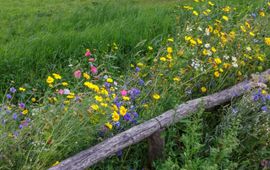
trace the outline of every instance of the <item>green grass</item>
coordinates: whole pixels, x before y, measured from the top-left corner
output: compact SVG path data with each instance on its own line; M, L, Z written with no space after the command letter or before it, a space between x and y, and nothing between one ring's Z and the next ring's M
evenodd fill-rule
M118 0L110 1L104 1L83 0L79 1L65 0L50 1L27 0L22 1L16 0L9 0L5 1L0 1L0 14L1 18L0 23L0 65L1 81L0 88L6 88L9 81L14 80L19 85L33 80L42 81L48 72L55 70L60 71L68 65L70 61L76 60L81 57L85 48L96 49L100 51L108 51L108 44L116 42L120 47L115 64L122 68L126 67L127 62L122 62L129 58L133 48L137 43L143 40L151 40L155 37L161 34L166 35L173 31L174 19L173 15L174 0L164 1L143 0L131 1Z

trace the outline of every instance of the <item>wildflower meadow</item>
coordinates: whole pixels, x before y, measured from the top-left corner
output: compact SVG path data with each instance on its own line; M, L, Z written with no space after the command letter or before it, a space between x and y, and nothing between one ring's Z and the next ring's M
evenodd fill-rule
M202 107L179 122L161 132L165 141L163 157L152 162L150 168L146 153L148 144L146 140L119 151L109 158L96 164L88 169L156 169L165 170L172 169L192 170L203 169L207 170L230 169L270 169L270 92L267 83L262 83L259 73L270 68L270 0L178 0L149 0L73 1L69 0L45 1L30 0L22 1L0 0L0 24L0 53L1 59L0 63L1 81L0 85L2 101L0 105L0 169L47 169L58 165L61 161L103 141L157 116L170 109L174 109L178 105L187 101L209 95L250 79L260 84L260 87L250 89L247 93L211 110L206 110Z

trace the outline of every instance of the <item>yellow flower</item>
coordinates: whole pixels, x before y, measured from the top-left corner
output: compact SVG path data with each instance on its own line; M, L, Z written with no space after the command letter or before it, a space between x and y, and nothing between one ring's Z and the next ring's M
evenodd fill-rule
M19 90L20 91L24 92L26 89L22 87L20 87Z
M144 66L143 63L139 62L140 63L137 63L138 68L139 67L143 67Z
M222 10L225 12L230 12L231 8L228 6L224 7Z
M70 102L71 101L67 100L65 101L64 102L65 106L66 105L70 104Z
M243 26L240 26L240 27L242 31L242 32L246 32L246 30L245 26L241 25Z
M262 90L261 92L264 96L265 94L266 96L267 92L266 90Z
M180 78L178 77L174 77L173 80L178 82L179 80L180 82Z
M104 124L106 125L105 126L109 128L110 129L112 129L112 124L108 122Z
M102 102L103 100L104 99L100 96L95 96L95 100L99 102Z
M167 47L167 51L168 53L172 53L173 51L172 47Z
M36 102L36 98L31 98L31 100L33 103Z
M62 82L63 87L64 86L68 86L68 83L66 82Z
M90 75L87 73L83 73L83 77L88 80L89 78L90 80Z
M264 11L260 11L259 14L260 16L264 17L265 15Z
M202 86L204 87L201 87L201 92L204 93L207 91L206 87Z
M120 109L120 114L123 116L125 116L127 112L127 109L123 106L121 106Z
M96 104L92 104L91 107L92 109L97 111L99 108L100 107Z
M215 47L212 47L211 50L215 53L217 51Z
M266 37L265 40L265 44L269 46L270 46L270 37Z
M58 161L57 161L51 166L54 167L52 166L56 166L61 163Z
M165 62L167 59L165 57L161 57L160 60L161 61Z
M75 94L73 93L71 93L68 95L67 96L68 99L72 99L75 98Z
M253 37L256 35L252 32L248 33Z
M120 117L118 113L115 111L114 111L112 115L113 122L114 121L119 121Z
M213 5L215 4L210 1L208 1L208 4L211 6L215 6Z
M246 27L250 29L251 27L249 23L247 22L245 22Z
M191 39L190 42L192 46L198 45L197 44L197 42L193 39Z
M187 41L191 40L192 37L190 36L185 36L185 41Z
M193 13L193 15L198 16L200 14L198 12L194 10Z
M112 83L113 81L113 79L112 78L108 78L107 81L108 83Z
M52 84L54 82L54 78L50 76L48 76L47 80L46 80L48 84Z
M203 43L201 39L197 38L197 42L198 44L202 44Z
M221 59L217 57L217 58L214 59L215 63L219 65L220 64L222 63Z
M153 50L153 47L152 46L148 46L148 50L151 51Z
M58 74L54 73L52 74L55 79L61 79L62 77Z
M22 114L25 115L29 112L26 108L25 110L22 111Z
M104 107L108 107L108 104L106 103L100 103L100 105Z
M222 16L222 19L226 21L228 21L230 19L226 16Z
M129 101L131 99L129 97L125 96L122 97L124 101Z
M232 30L229 34L230 38L233 39L235 38L235 32L233 31Z
M183 6L183 8L189 10L193 10L193 7L189 6Z
M204 49L202 53L203 53L204 56L208 55L208 50Z
M114 111L118 111L118 107L114 104L113 106L112 104L112 108Z
M152 98L153 96L153 99L158 100L160 99L160 95L156 94L153 94Z
M174 39L172 38L168 38L168 42L174 42Z
M216 72L215 70L214 75L217 79L220 75L221 74L217 71Z

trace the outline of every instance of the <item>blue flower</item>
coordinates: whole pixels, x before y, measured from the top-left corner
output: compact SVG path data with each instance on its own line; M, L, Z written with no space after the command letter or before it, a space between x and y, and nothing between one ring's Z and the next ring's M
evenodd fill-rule
M6 95L7 99L11 99L12 97L12 95L10 94L8 94Z
M17 90L13 87L11 87L10 90L11 93L15 93L16 91Z

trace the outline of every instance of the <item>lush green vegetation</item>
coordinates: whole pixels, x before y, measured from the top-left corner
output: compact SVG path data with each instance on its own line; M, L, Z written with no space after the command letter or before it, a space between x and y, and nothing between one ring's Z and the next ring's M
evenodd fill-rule
M37 1L33 0L19 1L0 1L1 10L0 47L1 59L0 63L2 103L0 109L0 169L44 169L56 165L62 160L82 150L135 125L151 118L188 100L210 94L247 79L251 73L260 72L270 67L269 57L270 35L269 25L270 15L270 2L264 0L252 1L241 0L237 1L230 0L226 1L220 0L206 1L202 0L188 1L143 0L131 1L118 0L108 1L90 1L86 0L76 1ZM167 142L164 158L154 162L154 168L159 169L255 169L266 166L270 158L269 138L270 92L265 83L256 89L250 89L250 93L210 112L200 109L179 123L164 131L163 136ZM141 169L147 167L147 141L143 141L139 144L118 152L116 156L94 165L93 169ZM259 82L263 78L253 75L253 79Z
M61 71L71 63L80 59L80 57L85 48L97 49L101 53L108 52L115 41L120 49L117 54L117 58L113 64L124 69L131 59L130 57L134 52L134 46L144 40L149 41L160 35L167 35L173 32L174 28L175 19L173 15L174 0L164 1L159 0L155 2L151 0L145 1L140 0L128 1L123 0L107 1L99 1L87 0L77 1L67 0L47 1L31 0L21 1L17 0L13 1L0 1L1 8L0 13L1 18L0 23L0 46L1 60L0 64L1 82L0 87L3 91L7 86L6 84L12 80L19 84L28 83L34 79L40 84L50 70ZM101 55L100 63L107 60Z

